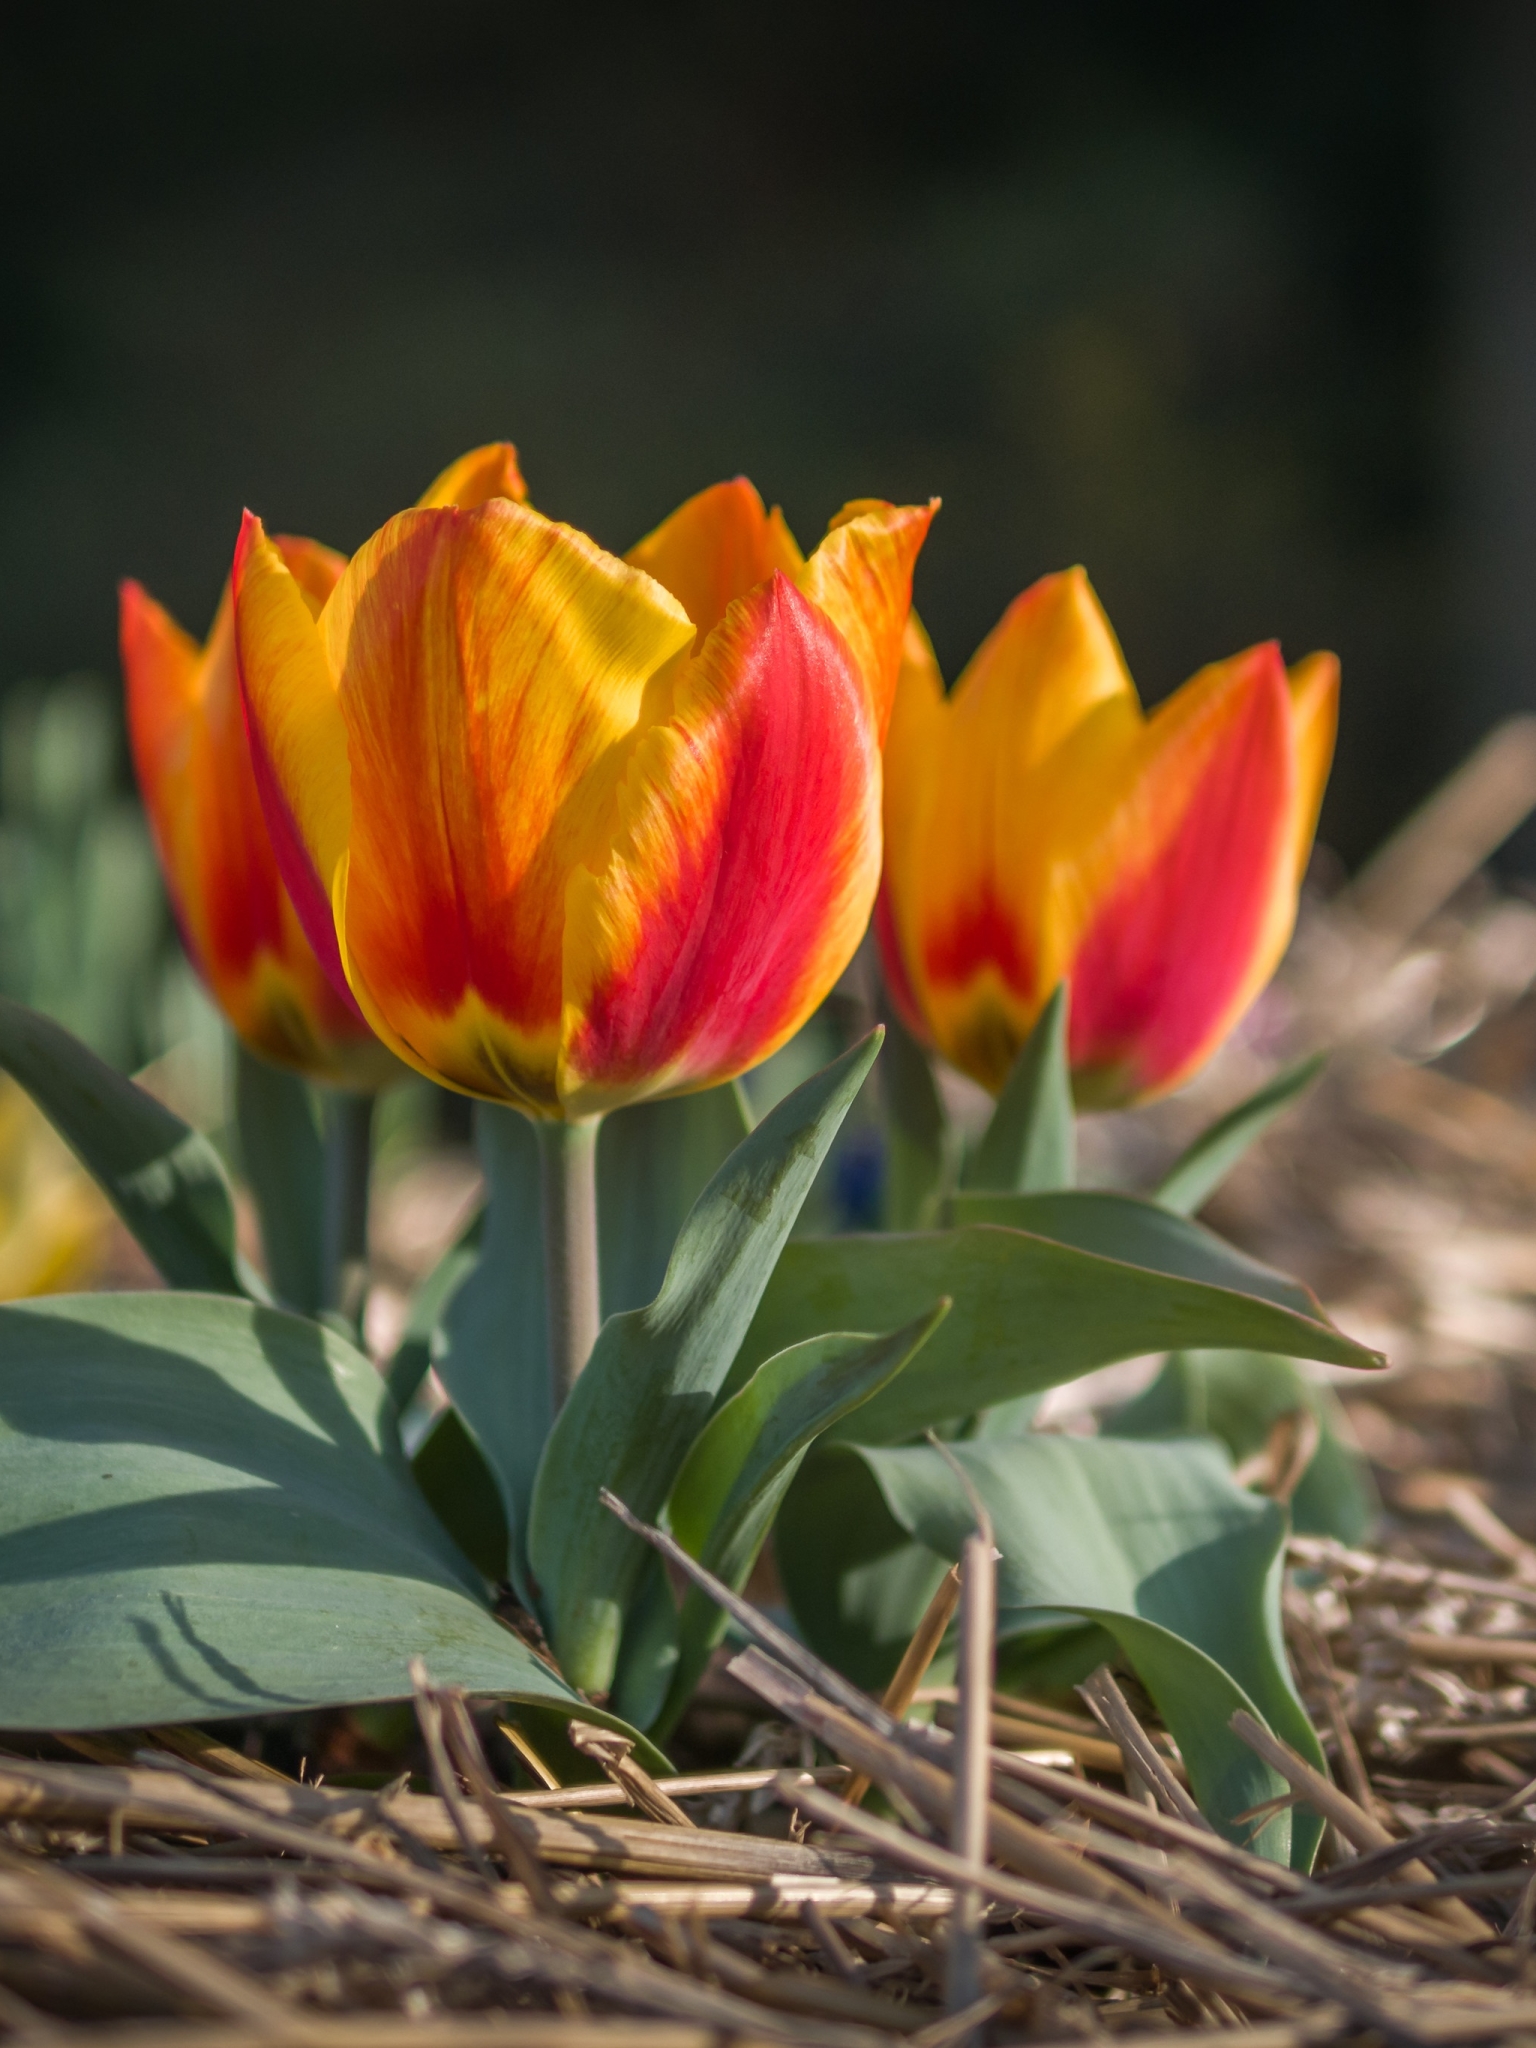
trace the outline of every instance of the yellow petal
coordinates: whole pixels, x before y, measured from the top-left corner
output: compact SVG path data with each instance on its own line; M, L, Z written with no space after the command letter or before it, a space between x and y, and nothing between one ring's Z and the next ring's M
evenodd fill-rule
M901 664L914 564L940 502L936 498L923 507L899 507L877 500L861 500L844 508L811 558L793 577L798 589L829 617L850 646L869 692L878 737L883 743L891 715Z
M442 472L417 502L419 508L440 508L452 506L469 509L497 496L521 503L527 501L527 489L520 470L516 447L509 442L495 442L467 452Z
M680 601L697 630L697 645L720 622L732 602L750 592L778 568L794 575L805 560L777 507L767 513L758 492L746 478L739 477L696 494L628 552L625 560L653 577Z
M1336 654L1316 651L1288 670L1297 771L1297 798L1295 814L1293 852L1295 884L1299 888L1310 854L1335 745L1340 684L1340 664Z

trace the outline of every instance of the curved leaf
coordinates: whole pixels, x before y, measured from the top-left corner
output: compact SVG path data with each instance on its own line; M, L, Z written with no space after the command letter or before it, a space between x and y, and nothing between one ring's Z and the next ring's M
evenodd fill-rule
M1166 1172L1150 1197L1164 1207L1187 1216L1198 1211L1252 1143L1318 1077L1325 1063L1325 1055L1319 1054L1300 1061L1279 1074L1208 1127Z
M208 1141L133 1082L115 1071L53 1020L8 999L0 998L0 1066L24 1087L91 1174L170 1287L261 1296L265 1290L237 1255L234 1202L225 1169Z
M695 1442L674 1485L667 1516L678 1541L735 1591L744 1587L780 1505L813 1441L833 1424L859 1406L904 1367L942 1320L950 1304L942 1300L925 1316L902 1329L874 1337L831 1335L811 1340L765 1362L742 1389L717 1412ZM663 1732L682 1710L727 1622L723 1611L690 1587L681 1611L678 1664L663 1717Z
M1351 1444L1342 1405L1329 1387L1309 1380L1290 1359L1248 1351L1204 1351L1173 1354L1149 1388L1102 1421L1101 1435L1146 1438L1208 1433L1220 1439L1237 1462L1262 1449L1272 1424L1282 1415L1304 1406L1318 1419L1320 1433L1317 1448L1290 1503L1293 1526L1302 1533L1329 1535L1353 1546L1365 1539L1380 1509L1368 1465Z
M992 1515L999 1550L999 1637L1059 1627L1067 1614L1095 1623L1115 1638L1179 1743L1197 1800L1212 1820L1241 1838L1236 1816L1287 1789L1229 1730L1230 1714L1243 1703L1321 1767L1321 1751L1292 1685L1281 1633L1279 1595L1287 1519L1282 1509L1236 1485L1224 1454L1209 1442L1142 1443L1041 1435L1006 1442L953 1445L952 1451ZM898 1527L939 1557L955 1560L974 1525L972 1510L951 1464L930 1446L859 1451ZM1265 1827L1257 1844L1266 1853L1307 1864L1315 1850L1316 1828L1284 1813Z
M649 1552L600 1507L597 1490L606 1484L642 1518L654 1519L712 1406L815 1175L879 1048L878 1030L782 1100L735 1150L695 1203L677 1239L661 1291L649 1307L610 1318L549 1439L535 1483L529 1538L530 1561L561 1668L585 1691L605 1691L613 1680L624 1617Z
M1204 1346L1243 1346L1361 1367L1379 1366L1380 1356L1342 1335L1303 1290L1294 1290L1308 1312L1220 1285L1140 1267L1020 1230L977 1225L935 1233L796 1240L785 1246L726 1385L732 1392L763 1359L826 1329L855 1328L914 1317L942 1293L954 1297L954 1309L914 1363L837 1431L871 1443L900 1441L940 1423L1065 1382L1099 1366L1144 1353ZM1084 1198L1056 1196L1009 1199L1057 1204ZM1287 1293L1293 1284L1271 1277Z
M138 1294L54 1298L0 1307L0 1726L101 1728L274 1712L409 1696L408 1660L420 1654L437 1680L587 1715L588 1709L486 1607L479 1580L419 1495L397 1442L387 1393L368 1359L316 1323L273 1309L207 1295Z
M1017 1056L980 1143L965 1172L962 1184L968 1188L1029 1192L1072 1188L1076 1179L1076 1120L1067 1050L1068 986L1062 982L1053 992Z

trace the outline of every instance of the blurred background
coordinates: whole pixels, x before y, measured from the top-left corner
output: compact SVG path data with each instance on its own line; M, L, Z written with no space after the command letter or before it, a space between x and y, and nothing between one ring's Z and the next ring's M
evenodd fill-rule
M1529 699L1536 527L1536 151L1525 104L1536 72L1536 14L1512 0L1440 10L1406 0L1290 0L1284 5L829 0L802 16L707 4L534 9L487 0L312 0L238 9L148 4L9 11L0 44L0 142L8 196L0 236L0 689L78 669L114 676L114 583L131 572L199 633L211 617L244 503L278 526L352 548L464 446L503 434L518 441L537 504L622 549L702 483L746 470L810 544L847 496L944 497L917 593L950 678L1020 587L1074 559L1088 565L1149 700L1236 647L1279 634L1290 656L1327 644L1344 656L1345 724L1324 836L1353 865L1499 714Z
M1075 4L830 0L800 15L703 3L535 9L486 0L274 0L257 10L145 3L7 11L0 37L0 988L50 1010L121 1067L178 1051L157 1085L201 1121L219 1122L221 1034L180 963L125 769L115 648L116 580L134 574L199 636L212 618L242 510L350 550L468 445L515 438L537 504L622 550L704 483L744 470L810 545L849 496L945 499L918 571L917 599L951 681L1012 596L1044 571L1085 562L1150 702L1206 662L1273 635L1291 658L1330 645L1345 673L1340 751L1323 818L1323 884L1334 888L1502 717L1533 705L1536 601L1536 11L1513 0L1294 0L1236 8L1201 0L1075 0ZM1490 972L1478 966L1471 996L1413 1052L1429 1058L1483 1014ZM1522 1000L1536 957L1522 937L1499 1001ZM1530 827L1503 854L1506 890L1536 861ZM1507 1064L1517 1093L1536 1061L1536 1020Z

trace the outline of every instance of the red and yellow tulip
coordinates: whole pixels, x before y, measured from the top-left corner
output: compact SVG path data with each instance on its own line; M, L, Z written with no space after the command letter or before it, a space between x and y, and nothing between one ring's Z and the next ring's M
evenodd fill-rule
M914 561L932 510L863 502L847 507L810 559L741 479L700 494L622 560L505 494L471 506L440 501L397 515L360 549L318 608L277 543L248 514L233 570L236 636L257 780L287 885L320 957L334 961L375 1032L404 1060L445 1085L550 1119L580 1120L633 1100L709 1087L765 1059L801 1025L852 956L871 911L880 867L880 746L895 692Z
M1069 1053L1080 1101L1103 1105L1141 1100L1179 1086L1211 1055L1269 980L1287 944L1332 753L1339 683L1336 658L1314 653L1288 673L1273 642L1207 667L1147 716L1143 711L1113 634L1082 569L1045 577L1015 601L946 698L930 645L912 620L885 757L885 870L877 921L889 985L909 1024L954 1063L996 1093L1053 988L1070 980Z
M129 734L137 774L171 901L189 957L238 1035L258 1054L321 1080L368 1088L399 1071L368 1025L339 972L329 974L312 950L281 879L253 774L237 675L232 591L226 586L209 638L201 648L137 582L127 581L120 591L120 641ZM463 458L433 484L422 503L476 502L493 491L524 495L514 449L496 443ZM319 614L345 568L345 557L312 541L284 536L273 541L308 611Z

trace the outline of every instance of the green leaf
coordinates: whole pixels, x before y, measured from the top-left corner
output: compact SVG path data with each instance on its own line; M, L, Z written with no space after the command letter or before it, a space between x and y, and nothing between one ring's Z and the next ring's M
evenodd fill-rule
M1243 1705L1322 1768L1322 1752L1291 1682L1281 1631L1280 1590L1287 1519L1282 1509L1236 1485L1223 1452L1208 1442L1143 1443L1039 1434L1009 1442L955 1445L951 1450L991 1513L1001 1558L998 1591L1000 1640L1045 1628L1056 1634L1068 1614L1095 1623L1115 1639L1180 1746L1197 1800L1209 1818L1238 1840L1246 1836L1235 1816L1288 1790L1229 1730L1231 1714ZM972 1510L952 1466L930 1446L860 1451L894 1523L940 1558L955 1560L974 1525ZM1318 1829L1285 1813L1265 1826L1256 1844L1264 1854L1309 1865Z
M732 1083L695 1094L629 1106L605 1117L599 1131L597 1164L602 1304L605 1316L645 1306L660 1290L676 1238L696 1198L752 1127L752 1116L741 1083Z
M892 1514L863 1454L847 1444L825 1443L805 1460L787 1493L774 1528L774 1558L797 1625L811 1647L863 1689L878 1697L891 1679L917 1625L949 1567L946 1560L913 1539Z
M508 1553L508 1532L499 1489L478 1448L452 1406L443 1409L414 1454L410 1464L417 1484L439 1521L483 1577L494 1585L505 1577Z
M1197 1212L1251 1144L1318 1077L1325 1063L1325 1055L1317 1054L1287 1068L1215 1122L1181 1155L1152 1192L1152 1198L1164 1207L1186 1216Z
M914 1318L942 1293L953 1296L954 1308L916 1361L837 1431L865 1442L898 1442L933 1426L1067 1381L1115 1360L1152 1352L1207 1346L1241 1346L1359 1367L1378 1366L1381 1358L1331 1326L1312 1296L1271 1274L1280 1300L1237 1290L1263 1269L1234 1252L1207 1270L1229 1274L1235 1286L1142 1267L1022 1230L976 1225L941 1233L796 1240L785 1247L726 1385L732 1392L763 1359L820 1332ZM1125 1199L1077 1195L1012 1199L1059 1204ZM1201 1233L1194 1243L1221 1246L1210 1233Z
M887 1020L887 1034L878 1074L886 1113L886 1228L898 1230L931 1227L938 1219L938 1206L947 1189L953 1164L954 1138L927 1053L894 1014Z
M585 1692L604 1692L613 1680L624 1619L649 1552L600 1507L597 1490L606 1484L640 1516L653 1520L713 1405L802 1202L839 1126L877 1053L881 1035L878 1030L782 1100L735 1150L695 1203L678 1237L661 1290L652 1305L610 1318L547 1443L536 1481L529 1535L530 1560L547 1626L563 1670Z
M315 1322L230 1298L151 1293L54 1298L0 1307L0 1727L25 1728L128 1726L287 1711L408 1696L408 1659L420 1654L435 1678L479 1692L587 1714L587 1708L487 1609L479 1580L422 1500L397 1442L388 1396L369 1360Z
M443 1254L411 1298L404 1327L386 1374L386 1384L397 1413L403 1414L434 1361L434 1351L447 1307L478 1262L486 1212L483 1203L465 1224L458 1237Z
M1293 1524L1300 1533L1334 1536L1350 1546L1365 1540L1379 1512L1379 1501L1367 1464L1351 1444L1342 1405L1329 1387L1309 1380L1290 1359L1249 1351L1203 1351L1172 1354L1151 1386L1101 1423L1101 1435L1142 1438L1210 1433L1220 1439L1237 1462L1262 1449L1275 1420L1304 1406L1318 1419L1320 1433L1317 1449L1290 1504Z
M313 1316L326 1306L324 1259L324 1156L313 1093L302 1078L258 1058L236 1041L236 1117L240 1143L240 1161L256 1203L268 1275L274 1294L284 1305Z
M1305 1317L1321 1315L1316 1298L1306 1287L1240 1251L1201 1224L1172 1213L1142 1198L1110 1192L1085 1190L1031 1195L961 1194L953 1200L956 1224L997 1224L1030 1233L1123 1263L1231 1290L1275 1303Z
M449 1294L432 1350L438 1377L498 1485L510 1542L505 1572L526 1604L532 1604L526 1564L525 1539L534 1478L552 1415L544 1294L543 1237L537 1136L529 1119L509 1108L477 1102L474 1129L488 1190L474 1267Z
M942 1300L925 1316L899 1330L874 1337L831 1335L813 1339L766 1361L735 1396L718 1409L689 1452L668 1502L668 1518L677 1540L731 1588L743 1589L780 1505L813 1441L902 1370L941 1322L950 1304ZM723 1612L691 1587L684 1600L680 1629L680 1656L663 1729L681 1712L727 1623Z
M1073 1187L1076 1177L1076 1122L1067 1049L1069 987L1064 981L1055 989L1019 1053L978 1148L967 1164L962 1185L971 1188L1029 1193Z
M0 1066L24 1087L94 1178L169 1286L230 1294L265 1292L237 1255L233 1196L223 1166L210 1143L146 1092L112 1069L52 1020L9 999L0 999Z

